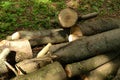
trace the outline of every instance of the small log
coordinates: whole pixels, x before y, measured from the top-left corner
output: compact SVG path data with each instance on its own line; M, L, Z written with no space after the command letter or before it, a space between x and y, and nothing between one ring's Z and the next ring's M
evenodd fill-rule
M116 78L111 79L114 80L120 80L120 66L119 68L115 77Z
M47 55L47 53L49 49L52 45L53 44L49 43L37 54L37 58L40 57L44 56L46 53Z
M77 12L70 8L66 8L66 9L61 10L58 16L59 21L63 28L68 28L76 24L77 18L78 20L78 16Z
M10 80L66 80L66 74L63 68L60 63L56 62L53 63L48 65L34 72L29 74L16 77Z
M105 51L116 50L120 48L120 34L119 36L120 32L120 29L114 29L116 30L112 30L110 31L104 32L100 34L95 35L88 37L78 40L72 42L62 48L61 48L55 52L53 53L54 52L50 52L52 53L57 56L59 56L54 60L57 60L63 63L70 63L78 61L89 58L90 57L103 53L107 52Z
M22 38L28 39L30 42L31 46L42 45L42 44L53 43L59 43L68 41L69 30L57 29L49 29L51 30L47 30L35 31L26 31L28 32L24 31L20 31L21 37Z
M109 53L111 52L106 53L108 54L99 55L86 60L81 61L79 62L66 65L66 68L65 68L68 75L68 77L73 77L74 76L81 75L85 74L94 69L95 69L100 66L114 59L120 55L119 52L114 53L116 52Z
M79 15L79 20L84 20L96 17L98 14L98 12L92 12L94 13L90 13L85 15Z
M117 58L116 59L109 62L105 64L90 72L84 80L111 80L115 75L120 65L120 61L119 57Z
M10 36L6 37L7 40L15 40L11 38L13 37L14 38L26 39L30 40L31 39L38 38L42 38L46 36L56 36L54 35L64 37L64 34L69 34L69 31L63 31L65 30L58 28L60 29L51 29L47 30L33 31L19 31L14 33Z

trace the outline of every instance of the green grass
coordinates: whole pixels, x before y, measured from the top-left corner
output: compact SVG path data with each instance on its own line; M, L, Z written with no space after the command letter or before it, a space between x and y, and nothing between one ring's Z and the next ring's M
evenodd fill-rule
M51 23L51 19L55 19L55 20L58 24L57 16L60 10L66 7L65 2L65 0L1 0L0 3L0 38L5 38L5 36L14 32L18 30L24 30L22 29L33 30L38 30L45 29L54 28L58 27L57 24L53 24ZM92 12L100 12L100 15L103 15L109 13L113 14L112 13L117 11L120 10L120 1L118 0L81 0L79 9L78 9L81 14L86 14Z

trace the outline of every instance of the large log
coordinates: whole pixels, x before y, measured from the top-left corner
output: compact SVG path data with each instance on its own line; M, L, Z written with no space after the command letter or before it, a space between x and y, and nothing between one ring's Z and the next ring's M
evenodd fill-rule
M10 80L66 80L66 74L63 68L60 63L56 62L53 63L48 65L34 72L29 74L16 77Z
M115 50L120 48L120 34L119 36L120 32L120 29L117 29L109 31L99 34L84 38L84 39L77 40L70 43L62 48L61 48L53 53L54 52L50 52L52 53L57 56L59 57L54 60L57 60L63 63L70 63L78 61L89 58L90 57L103 53L107 52L105 51Z
M89 59L74 63L66 65L66 68L65 68L67 72L69 78L70 77L77 76L78 75L82 75L87 73L92 70L93 70L106 63L114 59L119 56L120 56L120 52L110 52L112 53L108 52L107 54L104 54L93 57Z
M105 64L90 72L84 80L111 80L115 75L120 65L120 59L118 55L118 58L115 59Z

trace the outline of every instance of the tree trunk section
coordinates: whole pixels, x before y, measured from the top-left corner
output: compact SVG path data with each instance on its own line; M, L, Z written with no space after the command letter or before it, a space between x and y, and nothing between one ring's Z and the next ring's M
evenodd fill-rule
M71 27L76 24L78 17L78 16L77 12L70 8L66 8L66 9L61 10L58 16L59 21L63 28L67 28Z
M119 56L118 58L109 62L105 64L90 72L86 78L83 80L111 80L114 76L118 69L120 65L120 61Z
M58 62L54 62L54 63L48 65L32 73L25 75L16 77L10 80L66 80L66 74L63 68Z
M109 51L107 54L99 55L86 60L75 63L70 64L66 65L66 68L65 68L67 72L68 76L69 77L78 76L76 75L81 75L85 74L94 69L97 68L102 65L114 59L118 56L120 56L120 52L115 52L117 53L114 52L110 53Z
M107 52L105 51L115 50L120 48L120 34L119 36L120 32L120 29L116 29L114 30L113 30L99 34L84 38L84 39L77 40L70 43L62 48L61 48L55 52L53 54L59 57L57 58L55 59L59 61L62 63L70 63L78 61L89 58L96 55L103 53Z

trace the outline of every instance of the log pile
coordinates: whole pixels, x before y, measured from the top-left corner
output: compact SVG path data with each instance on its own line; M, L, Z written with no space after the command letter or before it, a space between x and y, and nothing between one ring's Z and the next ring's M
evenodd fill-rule
M77 12L70 8L65 8L67 9L64 9L59 13L58 18L62 28L56 29L45 30L37 31L19 31L14 33L10 36L7 36L6 40L2 40L0 43L0 73L1 77L6 76L5 80L9 79L12 80L119 80L120 78L120 49L119 51L120 45L120 19L118 18L109 18L89 19L95 17L99 14L95 12L85 15L80 16ZM35 52L34 53L34 49L39 49ZM7 76L11 74L9 77Z

